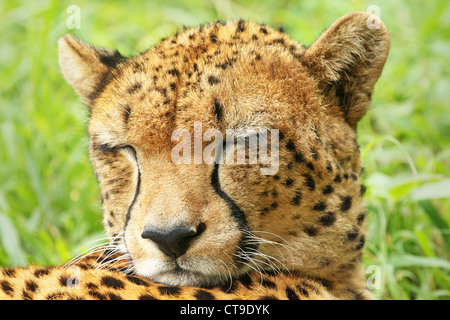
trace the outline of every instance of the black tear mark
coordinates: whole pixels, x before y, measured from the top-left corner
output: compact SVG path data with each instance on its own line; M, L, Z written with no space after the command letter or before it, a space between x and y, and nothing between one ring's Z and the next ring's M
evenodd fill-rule
M239 247L246 255L239 255L238 262L242 262L249 259L253 252L256 252L258 245L255 243L249 243L249 227L247 219L245 214L235 202L232 198L227 195L221 188L219 180L219 163L214 163L214 169L211 176L211 184L214 190L227 204L231 212L232 216L238 225L241 232L241 237ZM222 155L218 155L219 157Z

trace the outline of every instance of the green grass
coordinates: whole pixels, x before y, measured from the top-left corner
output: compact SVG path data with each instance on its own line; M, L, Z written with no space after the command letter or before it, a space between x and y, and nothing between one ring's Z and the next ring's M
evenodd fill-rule
M52 265L64 263L87 247L90 241L103 237L99 191L88 159L86 126L87 112L70 87L65 83L58 69L56 44L58 37L70 32L95 45L119 49L125 55L137 54L185 25L195 25L209 21L242 18L285 28L291 37L306 45L311 44L320 33L336 19L351 11L365 11L370 4L379 5L382 18L391 33L391 50L384 73L376 86L371 110L362 121L358 129L365 170L363 178L368 188L366 200L368 205L370 234L368 238L364 263L366 267L377 265L381 277L380 288L372 290L379 299L450 299L450 148L450 115L448 94L450 90L450 6L447 1L309 1L205 1L115 1L103 2L81 1L41 1L0 1L1 56L0 64L0 266L13 266L34 263ZM67 30L67 6L77 4L81 10L81 30Z

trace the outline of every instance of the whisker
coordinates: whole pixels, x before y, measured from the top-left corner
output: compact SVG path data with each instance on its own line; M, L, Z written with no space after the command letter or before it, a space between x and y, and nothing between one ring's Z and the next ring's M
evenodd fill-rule
M225 291L227 292L231 290L232 286L233 280L230 268L228 266L223 260L218 260L222 263L223 263L228 270L229 280L230 278L230 283L229 288Z
M117 235L118 236L112 237L107 237L94 240L88 243L88 244L101 241L108 240L107 242L104 242L96 245L84 251L73 258L62 267L65 269L77 263L82 260L86 257L93 254L100 252L104 252L105 250L112 249L116 247L118 248L118 246L114 243L119 239L123 239L122 234L124 233L122 232ZM98 261L98 257L97 259L96 263Z

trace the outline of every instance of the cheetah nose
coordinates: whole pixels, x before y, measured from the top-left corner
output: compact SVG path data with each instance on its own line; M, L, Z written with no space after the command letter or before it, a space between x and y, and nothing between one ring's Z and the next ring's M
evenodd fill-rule
M177 258L185 253L189 247L192 239L197 237L203 232L206 224L202 223L196 228L184 226L178 226L171 229L167 231L162 231L149 227L145 228L141 234L142 238L151 240L156 243L159 249L170 257Z

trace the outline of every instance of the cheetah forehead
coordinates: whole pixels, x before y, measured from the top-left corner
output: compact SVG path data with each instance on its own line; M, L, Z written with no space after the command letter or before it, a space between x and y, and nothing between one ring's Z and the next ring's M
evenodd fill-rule
M306 88L315 88L315 82L305 76L299 59L305 53L305 47L292 40L283 32L266 26L240 20L239 22L216 23L196 28L188 28L162 41L154 47L136 57L120 60L115 68L105 75L104 82L90 97L95 101L92 105L92 117L99 120L92 130L103 135L102 141L120 141L121 137L128 137L138 144L147 143L153 145L170 141L170 134L177 128L193 129L193 121L202 121L204 131L210 127L225 128L269 128L274 125L274 118L270 111L288 113L292 109L287 106L303 101L300 92ZM305 105L314 105L315 100L307 101L303 99ZM149 141L150 136L159 141Z

